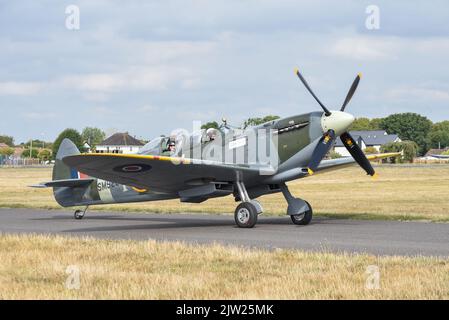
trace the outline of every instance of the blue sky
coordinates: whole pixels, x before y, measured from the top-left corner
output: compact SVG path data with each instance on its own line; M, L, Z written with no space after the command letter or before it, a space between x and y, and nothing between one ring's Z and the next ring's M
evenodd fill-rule
M132 1L46 1L0 1L0 134L13 135L18 143L33 137L52 141L63 128L72 127L80 130L86 126L96 126L108 131L127 131L138 137L148 139L176 128L192 129L192 121L218 120L225 116L232 124L239 125L245 118L270 114L285 116L319 110L318 106L294 75L294 68L299 67L321 100L331 109L339 108L356 74L362 71L363 77L357 92L346 110L358 117L379 117L398 112L418 112L435 121L449 119L449 1L287 1L264 0ZM80 8L80 30L67 30L65 7L72 4ZM380 10L380 30L368 30L365 26L368 5L377 5Z

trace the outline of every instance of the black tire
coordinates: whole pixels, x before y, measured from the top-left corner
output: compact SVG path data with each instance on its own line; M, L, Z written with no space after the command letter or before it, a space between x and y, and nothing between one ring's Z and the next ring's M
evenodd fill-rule
M78 220L82 219L84 216L84 212L81 210L76 210L74 214L74 218Z
M313 216L313 212L312 208L308 202L306 202L310 209L304 213L299 215L292 215L290 216L293 223L297 225L308 225L311 221Z
M253 228L257 222L258 215L257 210L253 204L249 202L241 202L237 207L234 215L235 221L238 227L243 228Z

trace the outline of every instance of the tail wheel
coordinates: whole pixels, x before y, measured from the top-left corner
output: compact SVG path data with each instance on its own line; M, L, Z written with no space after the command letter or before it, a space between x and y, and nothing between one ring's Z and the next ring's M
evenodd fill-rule
M250 228L254 227L257 222L258 215L256 207L251 203L249 202L243 202L237 206L234 216L237 226L243 228Z
M78 220L82 219L84 216L85 212L81 210L76 210L74 213L74 218Z
M307 225L311 222L313 214L313 212L312 208L308 202L306 202L308 206L310 209L307 211L301 214L297 215L292 215L290 216L293 223L297 225Z

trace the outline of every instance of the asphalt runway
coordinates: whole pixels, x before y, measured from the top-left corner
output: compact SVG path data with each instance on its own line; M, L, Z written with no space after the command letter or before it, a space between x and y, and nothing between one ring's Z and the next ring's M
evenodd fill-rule
M449 223L444 223L377 221L334 219L316 217L309 226L297 226L292 224L289 217L265 217L261 215L255 229L241 229L235 226L232 215L156 214L109 212L88 212L82 220L75 220L72 213L68 211L20 209L0 209L0 233L23 233L52 234L78 236L90 236L99 238L118 239L184 241L190 243L214 243L271 249L276 248L288 248L306 250L357 253L367 253L379 255L403 255L412 256L419 255L449 257Z

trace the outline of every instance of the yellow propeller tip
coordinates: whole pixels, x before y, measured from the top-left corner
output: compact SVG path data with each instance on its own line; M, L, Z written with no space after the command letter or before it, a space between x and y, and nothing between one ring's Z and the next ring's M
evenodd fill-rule
M294 69L295 74L298 74L299 73L299 69L297 68Z
M378 174L376 173L375 172L372 176L372 179L376 180L378 178Z
M361 79L362 77L362 73L358 73L358 75Z
M308 171L309 175L313 175L314 173L314 171L309 168L308 167Z

